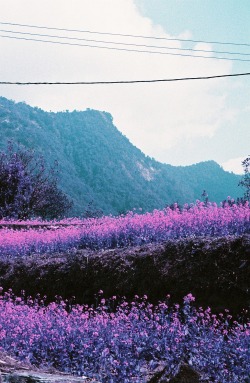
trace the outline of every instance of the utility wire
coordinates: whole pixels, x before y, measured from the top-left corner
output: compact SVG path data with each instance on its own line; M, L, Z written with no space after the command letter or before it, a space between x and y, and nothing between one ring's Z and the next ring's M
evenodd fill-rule
M226 60L233 61L250 62L250 59L232 58L225 57L211 56L196 55L180 53L175 53L156 51L141 50L124 48L112 47L95 45L87 44L74 43L64 42L54 41L50 40L38 39L29 38L13 36L0 35L0 37L4 38L21 40L32 41L47 43L63 45L75 46L86 47L104 49L108 50L125 51L129 52L146 53L163 55L178 56L187 57L198 58L213 59Z
M245 76L250 76L250 71L245 73L228 74L220 75L207 76L193 77L171 78L167 79L163 79L141 80L136 80L114 81L92 81L70 82L8 82L0 81L0 85L96 85L119 84L126 84L145 83L168 82L184 81L191 80L206 80L220 78L232 77Z
M92 34L107 35L125 37L141 38L148 39L162 40L187 42L200 43L219 44L224 45L245 46L250 46L250 43L238 43L232 42L210 41L200 40L188 39L168 38L164 37L148 36L143 35L125 34L118 33L104 32L98 31L82 30L74 29L60 28L43 26L33 25L15 23L1 22L0 23L0 24L5 25L19 26L21 27L34 28L52 30L65 31L70 32L87 33Z
M56 35L45 34L14 31L10 30L0 29L0 32L15 34L27 35L32 36L46 37L62 39L70 40L83 41L110 44L128 46L142 47L158 49L172 50L183 51L202 52L209 53L222 54L235 55L250 56L250 53L233 52L229 51L221 51L209 50L201 49L185 48L169 47L163 46L159 46L143 44L127 43L103 40L90 39L73 37Z

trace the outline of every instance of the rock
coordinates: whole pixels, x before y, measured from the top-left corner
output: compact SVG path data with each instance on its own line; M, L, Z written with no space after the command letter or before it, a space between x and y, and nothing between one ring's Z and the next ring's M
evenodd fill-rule
M95 380L84 376L80 377L76 377L68 374L62 373L54 369L49 370L41 369L36 368L28 363L22 363L3 352L0 352L0 383L80 383L99 383Z
M85 383L98 383L93 380L86 377L75 377L70 375L62 374L52 374L39 372L29 371L17 371L13 373L4 373L2 376L2 383L80 383L78 382Z
M199 383L200 381L200 375L193 369L188 365L186 364L182 364L184 365L181 365L180 369L177 375L168 382L170 383Z
M188 365L183 363L180 367L179 371L176 376L170 379L169 380L169 376L166 371L167 369L166 367L161 369L161 370L156 372L148 381L148 383L200 383L200 375L193 369Z

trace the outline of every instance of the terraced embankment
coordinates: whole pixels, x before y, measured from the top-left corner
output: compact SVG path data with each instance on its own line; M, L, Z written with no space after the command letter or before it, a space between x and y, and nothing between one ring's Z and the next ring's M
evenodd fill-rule
M130 300L135 294L142 295L147 294L152 303L164 298L169 293L174 302L181 301L184 295L190 292L196 297L196 304L204 306L211 306L216 312L228 307L235 314L248 307L250 302L250 234L240 236L230 236L222 238L194 238L120 249L93 251L82 249L72 251L66 254L35 254L31 256L18 258L6 257L0 259L0 285L5 289L12 288L14 293L18 295L22 289L28 294L33 296L38 293L46 295L48 300L54 300L55 295L60 295L65 299L74 296L77 303L95 303L94 295L102 288L106 297L114 295L125 296Z

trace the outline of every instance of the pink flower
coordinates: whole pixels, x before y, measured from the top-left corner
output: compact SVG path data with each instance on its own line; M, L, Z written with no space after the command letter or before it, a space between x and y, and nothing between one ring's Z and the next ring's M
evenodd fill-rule
M188 295L183 298L184 302L185 303L189 303L193 301L195 301L195 297L190 293Z

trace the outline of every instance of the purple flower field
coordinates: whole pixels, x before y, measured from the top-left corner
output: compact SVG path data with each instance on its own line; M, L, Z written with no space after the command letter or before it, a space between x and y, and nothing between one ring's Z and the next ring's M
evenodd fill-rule
M168 376L174 376L183 361L193 367L201 376L204 381L223 383L249 382L250 370L250 349L249 345L250 323L242 324L233 320L227 310L217 316L212 314L210 309L196 309L191 305L195 298L190 293L184 299L183 305L169 305L168 298L154 306L148 302L147 297L135 297L134 301L129 303L124 300L118 304L115 297L105 301L100 290L99 295L100 304L95 308L84 305L68 305L62 301L45 306L42 300L14 296L10 290L1 296L0 305L0 350L40 367L53 366L62 371L97 378L100 382L115 383L146 382L146 376L160 365L167 366Z
M29 221L0 221L0 255L15 256L28 255L32 253L58 252L76 248L104 249L140 245L152 242L160 242L166 240L201 236L220 237L230 235L240 235L250 231L250 208L247 202L243 206L229 203L219 207L214 203L210 203L206 206L198 200L195 205L185 205L181 212L177 207L173 209L155 210L151 213L139 214L132 212L118 217L108 216L81 220L77 219L69 219L47 222L37 220ZM20 231L6 227L10 224L21 227ZM22 225L27 225L22 229Z
M47 304L40 298L25 298L24 292L20 297L15 297L11 290L3 294L0 287L0 350L39 367L47 367L52 366L64 372L96 378L100 383L145 383L157 369L164 367L169 378L176 375L182 363L187 363L199 373L203 382L226 383L250 383L250 324L247 319L235 321L227 310L218 315L213 315L210 308L195 308L192 304L194 297L190 294L184 297L183 305L170 305L168 297L156 305L149 304L146 296L140 298L136 295L133 302L119 301L114 297L105 300L102 291L98 292L100 304L96 307L86 305L70 304L61 300ZM133 212L117 217L110 216L86 219L67 219L51 222L35 220L25 221L0 220L0 257L19 257L28 255L71 251L78 248L85 248L94 250L124 247L184 238L237 236L250 232L250 204L238 205L230 202L226 204L218 206L214 203L205 204L199 201L192 205L185 205L181 211L177 206L144 214Z

